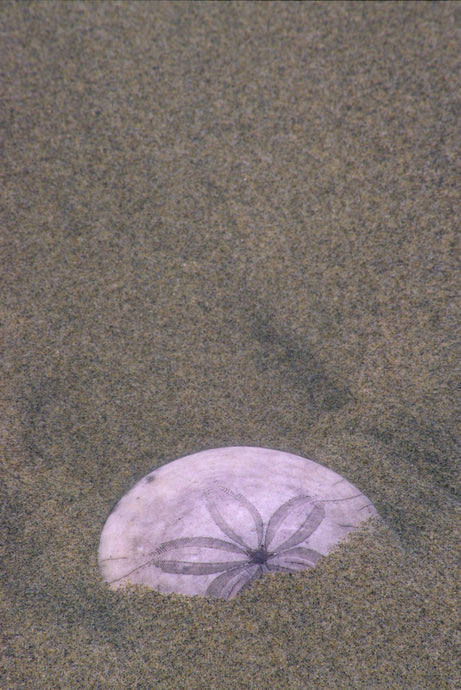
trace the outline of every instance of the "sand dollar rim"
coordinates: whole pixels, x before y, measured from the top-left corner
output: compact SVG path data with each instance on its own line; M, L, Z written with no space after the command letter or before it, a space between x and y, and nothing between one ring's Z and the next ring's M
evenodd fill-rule
M320 557L329 553L347 533L353 530L364 520L378 513L368 498L342 476L313 461L287 452L255 447L225 447L196 453L165 464L142 479L122 497L106 521L100 539L99 562L103 578L114 589L131 584L144 584L159 592L232 598L269 572L294 572L314 567Z

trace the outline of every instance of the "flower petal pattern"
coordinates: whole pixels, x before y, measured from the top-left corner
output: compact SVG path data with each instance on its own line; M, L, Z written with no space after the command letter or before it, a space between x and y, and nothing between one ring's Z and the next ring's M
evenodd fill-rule
M209 596L219 597L229 599L233 598L242 591L249 588L253 582L260 578L263 574L261 566L251 564L228 571L217 577L213 580L207 589L206 594Z
M157 548L151 563L164 572L186 575L204 575L220 573L208 586L206 594L214 597L232 598L245 589L249 588L254 582L268 572L294 572L314 566L321 556L319 552L300 545L310 537L325 517L325 508L308 496L295 496L280 506L270 518L266 528L258 509L243 496L224 489L219 498L211 494L207 497L207 508L216 525L231 541L210 537L186 537L164 542ZM248 515L248 537L241 536L230 524L228 515L233 503L239 512ZM227 553L239 554L240 558L232 560L202 560L211 549L211 554L218 552L223 556ZM255 549L254 534L257 540Z
M228 490L219 493L219 503L213 494L209 495L207 504L208 510L211 516L223 533L234 541L248 549L248 544L243 537L235 532L225 517L223 508L230 508L231 518L236 509L246 511L253 522L256 531L257 545L261 543L264 528L262 519L260 514L253 504L240 494L236 494Z
M320 504L314 504L310 497L300 496L290 500L281 506L273 515L269 521L266 538L266 545L269 547L278 533L283 522L288 518L293 517L297 518L299 525L298 529L292 533L290 537L277 546L276 550L286 549L301 543L311 535L320 524L325 516L325 508Z
M321 556L319 552L303 547L295 547L275 556L268 561L267 566L270 571L296 571L306 569L310 567L314 567Z

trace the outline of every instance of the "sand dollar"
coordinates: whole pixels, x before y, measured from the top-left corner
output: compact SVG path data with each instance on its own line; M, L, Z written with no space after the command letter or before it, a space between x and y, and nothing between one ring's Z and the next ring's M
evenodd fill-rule
M285 452L255 447L226 447L196 453L166 464L144 477L120 500L107 520L100 539L99 562L103 577L113 589L129 584L143 584L163 593L177 592L188 595L204 595L232 598L268 572L294 572L315 566L321 556L328 554L343 537L365 519L377 513L372 504L357 488L335 472L311 460Z

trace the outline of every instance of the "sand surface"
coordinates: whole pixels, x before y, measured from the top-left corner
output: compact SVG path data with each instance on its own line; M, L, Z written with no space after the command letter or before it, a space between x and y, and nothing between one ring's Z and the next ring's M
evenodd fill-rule
M460 3L177 3L3 2L0 7L0 40L2 140L1 281L1 510L0 688L47 688L283 688L460 688L460 639L459 304L461 7ZM300 574L269 576L231 602L143 592L113 592L103 583L97 565L98 537L114 504L141 477L166 462L195 451L228 445L252 445L281 449L312 458L344 476L368 496L380 514L314 569Z

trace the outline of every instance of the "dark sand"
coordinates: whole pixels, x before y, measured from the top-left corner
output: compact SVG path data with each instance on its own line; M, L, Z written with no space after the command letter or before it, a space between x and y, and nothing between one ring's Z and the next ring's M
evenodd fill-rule
M3 143L2 182L1 316L4 350L1 387L2 467L1 689L22 688L460 688L459 501L459 297L461 3L350 4L1 3L0 10ZM383 521L369 524L314 570L294 576L271 576L232 602L143 593L113 593L101 582L97 564L98 536L113 505L138 478L163 463L198 450L226 445L256 445L283 449L316 459L355 483L375 504Z

